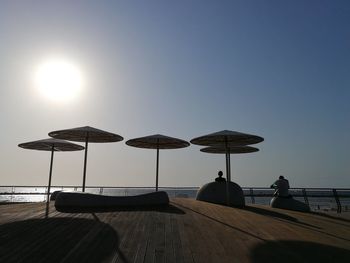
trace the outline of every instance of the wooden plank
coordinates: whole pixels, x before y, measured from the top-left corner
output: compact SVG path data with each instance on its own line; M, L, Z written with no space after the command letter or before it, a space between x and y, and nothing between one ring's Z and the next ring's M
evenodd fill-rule
M147 245L145 253L144 262L147 263L151 263L155 262L155 245L154 238L156 230L156 224L154 223L156 219L155 213L148 213L148 220L149 224L147 225L148 229L147 241Z
M170 263L182 262L179 260L177 260L174 245L175 238L173 230L172 223L173 214L169 213L165 214L164 215L164 229L165 255L164 253L165 258L165 262Z
M165 249L166 248L165 243L165 214L161 213L162 212L157 212L156 215L156 220L154 223L156 224L156 228L152 242L156 243L155 244L155 262L158 263L162 263L166 261L165 254L166 254Z
M135 263L138 263L145 262L145 259L150 235L152 230L151 225L153 223L150 214L153 212L145 211L142 214L141 223L137 231L138 240L136 248L136 252L134 260Z
M143 232L139 229L143 227L144 211L132 211L127 213L121 213L121 215L128 216L124 219L127 224L127 227L123 226L124 230L121 234L120 230L119 233L122 235L121 240L119 247L119 258L114 262L134 262L137 254L138 248L139 243L140 245L140 236Z
M184 263L191 263L195 262L194 259L194 253L192 247L193 245L185 227L186 224L188 229L192 223L190 222L185 219L185 216L180 216L182 217L177 217L177 222L179 234L181 245Z

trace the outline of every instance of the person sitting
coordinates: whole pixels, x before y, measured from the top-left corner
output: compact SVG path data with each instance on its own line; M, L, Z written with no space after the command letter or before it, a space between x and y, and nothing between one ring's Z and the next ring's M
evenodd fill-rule
M280 175L278 180L275 181L270 187L275 189L274 196L283 197L287 198L292 196L289 195L289 191L290 185L289 187L289 182L288 180L283 177L285 176Z
M287 179L286 179L281 175L278 180L273 183L270 187L276 189L274 193L274 197L272 198L270 202L270 206L273 208L277 208L290 210L303 212L307 212L311 211L309 205L303 202L293 199L293 198L289 193L289 183Z
M223 172L221 171L219 171L218 174L219 177L215 178L215 181L218 182L226 182L226 179L221 176L223 176Z

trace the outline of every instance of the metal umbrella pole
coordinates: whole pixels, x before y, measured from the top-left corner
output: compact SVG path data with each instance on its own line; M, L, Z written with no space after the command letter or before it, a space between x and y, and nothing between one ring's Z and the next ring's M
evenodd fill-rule
M47 194L46 207L45 218L48 218L49 211L50 195L51 182L52 174L53 161L54 153L54 146L52 146L51 153L50 167L49 172L49 176L48 187Z
M228 154L226 155L228 155L227 159L228 157L228 161L229 175L229 180L231 183L231 171L232 173L231 168L231 157L230 159L231 155L230 148L228 148Z
M230 174L229 159L228 147L227 138L225 138L225 147L226 155L225 153L226 161L226 201L228 206L230 206L230 195L229 191L230 189Z
M85 192L85 188L86 176L87 158L88 148L88 134L85 141L85 149L84 164L83 175L83 179L82 192Z
M158 182L159 166L159 147L157 147L157 152L156 167L156 191L158 191Z

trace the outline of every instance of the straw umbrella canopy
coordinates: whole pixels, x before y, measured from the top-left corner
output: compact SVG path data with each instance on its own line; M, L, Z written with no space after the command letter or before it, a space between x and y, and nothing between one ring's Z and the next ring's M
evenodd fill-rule
M164 135L156 134L157 135L153 135L132 139L127 141L126 143L127 145L139 148L155 149L157 150L156 167L156 191L158 191L158 182L159 160L159 149L174 149L188 147L190 144L186 141L176 138L165 136Z
M83 146L76 144L71 143L63 140L48 138L50 139L46 139L40 140L24 143L19 144L18 146L25 149L37 150L46 151L51 151L51 156L49 174L48 188L47 192L46 211L45 215L48 217L49 207L49 203L50 197L49 199L50 191L52 174L52 170L54 153L56 151L77 151L82 150L85 148Z
M262 137L255 135L248 134L239 132L226 130L222 130L224 131L221 131L202 136L195 138L190 141L193 144L205 146L223 146L227 147L236 146L240 146L254 144L262 142L264 140Z
M259 149L254 147L248 146L230 146L232 147L228 147L228 152L229 156L228 161L228 168L230 172L226 175L230 175L231 176L231 169L230 154L236 154L251 153L259 151ZM201 152L217 154L225 154L227 153L227 149L225 147L211 146L209 147L207 147L200 149ZM227 177L227 181L231 181L231 180L230 176L228 179Z
M85 142L84 168L83 171L83 180L82 191L85 192L86 172L87 161L88 143L98 143L117 142L122 141L123 137L119 135L98 129L88 126L84 126L86 127L81 127L69 129L55 131L49 132L49 136L54 138L80 142Z
M259 149L254 147L248 146L230 146L232 147L228 147L229 154L238 154L247 153L251 153L259 151ZM211 146L207 147L200 149L201 152L219 154L225 154L226 152L226 148L222 147L214 146Z

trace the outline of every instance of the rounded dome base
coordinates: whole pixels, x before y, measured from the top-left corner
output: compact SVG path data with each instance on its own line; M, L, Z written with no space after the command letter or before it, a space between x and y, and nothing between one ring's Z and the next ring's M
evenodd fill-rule
M227 205L227 200L226 195L227 191L226 186L226 182L213 182L206 184L200 188L197 194L196 200L198 200L212 203L221 204ZM245 207L245 200L242 188L237 184L233 182L229 182L229 202L230 206L241 207Z
M273 197L270 202L270 206L274 208L278 208L296 211L307 212L311 211L308 205L304 203L294 199L291 197L287 198L279 197Z

